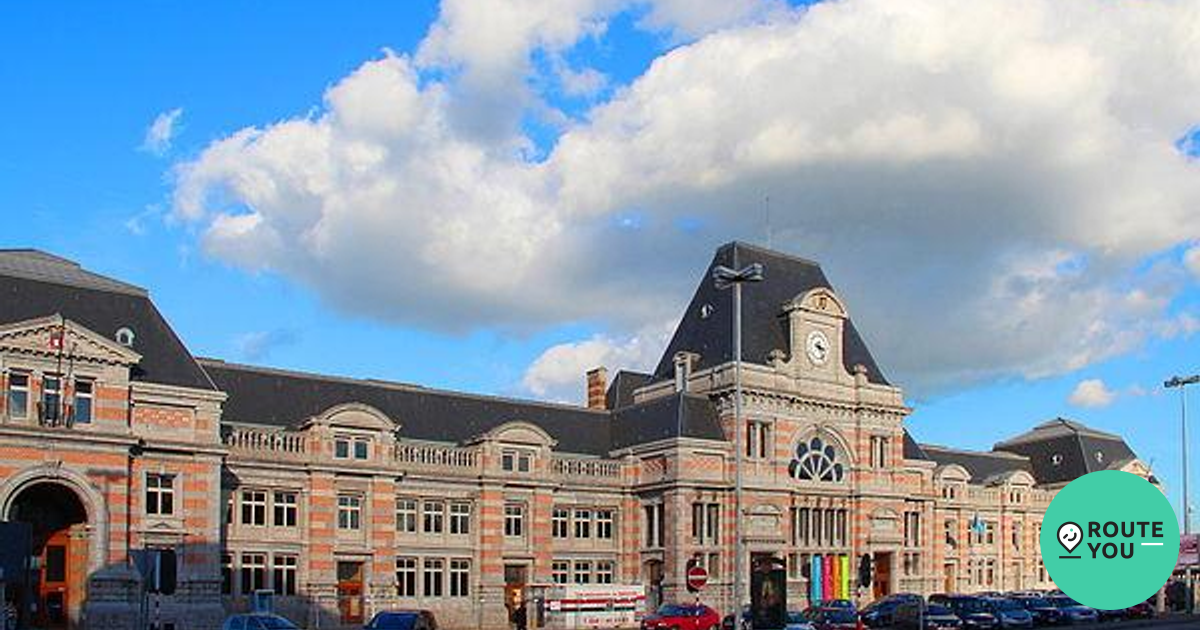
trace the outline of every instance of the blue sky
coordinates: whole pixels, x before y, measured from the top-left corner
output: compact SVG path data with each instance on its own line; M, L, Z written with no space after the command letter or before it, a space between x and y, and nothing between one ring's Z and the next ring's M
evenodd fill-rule
M0 23L0 202L5 218L0 247L37 247L78 260L89 268L145 286L196 355L506 395L576 397L588 362L648 367L716 245L733 238L764 241L763 196L771 195L775 246L822 261L892 378L907 389L916 409L908 425L924 441L979 449L1059 414L1124 434L1176 491L1178 476L1178 396L1160 391L1169 374L1199 372L1200 180L1187 136L1200 120L1193 77L1164 60L1187 59L1196 43L1134 32L1157 43L1136 55L1096 44L1130 6L1020 20L988 46L969 46L974 16L943 31L924 25L925 47L902 37L907 14L872 20L875 2L849 2L805 14L781 4L746 2L743 10L672 10L671 4L578 2L534 14L554 18L516 24L489 2L455 13L433 2L248 4L164 2L134 7L31 3L6 7ZM356 174L294 174L314 162L274 125L288 121L308 140L330 132L338 160L365 146L387 148L388 162ZM371 103L386 103L393 87L417 94L400 132L382 127ZM390 177L408 189L358 214L357 194ZM445 184L431 163L476 174L482 193ZM153 120L179 108L175 124L158 150L145 143ZM298 201L298 209L243 183L250 173ZM230 232L221 218L253 217L271 232ZM1100 379L1087 407L1069 401L1082 380ZM376 218L407 228L373 243ZM205 192L204 203L183 209L180 190ZM455 266L477 254L482 281ZM248 127L258 140L241 145L221 142ZM1053 27L1078 22L1083 45ZM1055 68L1054 81L1040 81L1034 66ZM441 121L435 132L410 121ZM470 161L440 148L463 147ZM498 259L505 275L486 275Z

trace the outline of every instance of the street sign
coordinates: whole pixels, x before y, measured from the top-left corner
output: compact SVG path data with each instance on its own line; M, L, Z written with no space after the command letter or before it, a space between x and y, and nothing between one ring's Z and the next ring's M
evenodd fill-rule
M692 566L687 570L686 577L686 584L689 591L694 592L700 591L706 586L708 578L708 572L702 566Z

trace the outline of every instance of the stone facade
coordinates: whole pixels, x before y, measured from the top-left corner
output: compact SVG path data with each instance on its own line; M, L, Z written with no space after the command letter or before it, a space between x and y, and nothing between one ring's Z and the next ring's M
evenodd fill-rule
M581 581L643 584L652 603L694 598L683 587L688 564L702 563L712 576L700 598L721 610L731 610L734 571L748 577L752 559L762 554L787 561L790 602L845 593L860 603L888 593L1051 588L1037 549L1041 517L1063 479L1048 480L1041 467L1063 465L1062 455L1003 448L975 453L917 444L906 432L903 394L864 364L846 365L854 346L846 308L830 287L800 284L788 302L763 311L784 323L785 346L742 364L743 412L734 417L734 363L679 352L680 334L664 359L676 371L666 378L640 374L624 394L619 374L603 399L604 370L590 373L588 402L594 409L439 392L407 385L282 372L209 360L193 361L205 380L188 386L151 380L160 349L116 342L112 330L91 329L69 313L69 303L37 317L9 316L0 326L0 519L37 519L36 501L51 501L76 539L65 625L128 629L152 622L178 630L215 627L222 614L248 609L253 591L273 590L275 610L308 627L353 626L380 609L431 608L445 627L506 627L508 606L523 585ZM1082 434L1103 443L1109 466L1151 476L1124 445L1119 439L1063 420L1038 427L1022 445ZM172 549L179 572L174 594L156 594L136 566L145 549ZM788 258L734 244L759 257L787 283ZM859 588L857 569L865 554L874 560L874 584ZM813 587L814 570L834 573L839 582ZM745 492L739 507L733 488L739 460ZM733 557L739 519L746 553ZM740 430L741 456L732 447ZM695 309L707 321L712 308Z

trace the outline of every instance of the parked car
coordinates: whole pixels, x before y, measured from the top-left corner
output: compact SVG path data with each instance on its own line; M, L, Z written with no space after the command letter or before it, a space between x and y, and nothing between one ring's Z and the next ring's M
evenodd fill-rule
M905 630L957 630L962 627L962 621L950 608L936 604L928 604L918 601L907 601L898 606L893 617L893 627Z
M985 598L984 600L990 612L995 616L999 628L1018 628L1027 629L1034 627L1034 620L1032 614L1025 609L1020 603L1014 600L1005 598Z
M223 623L222 630L298 630L297 626L286 618L278 615L262 613L232 614Z
M991 612L985 600L981 597L968 595L935 595L930 598L930 602L949 607L961 620L965 629L972 630L991 630L998 626L996 618Z
M1120 621L1126 618L1126 609L1116 609L1112 610L1104 609L1096 609L1098 620L1102 622L1109 622Z
M887 596L865 607L859 614L860 618L866 626L873 628L888 627L892 622L892 616L896 608L905 601L922 601L923 599L920 595L904 593Z
M741 613L741 623L736 630L750 630L752 616L749 606L743 606ZM734 624L734 616L732 613L727 615L723 618L721 626L722 630L735 630Z
M859 626L859 619L853 608L841 607L822 607L808 609L804 614L814 630L856 630Z
M1057 595L1049 598L1049 601L1059 609L1063 615L1063 623L1074 624L1094 623L1098 621L1099 617L1095 609L1080 604L1068 596L1062 595Z
M1020 596L1013 599L1027 610L1032 615L1035 626L1043 626L1058 625L1063 623L1063 613L1045 597L1041 596Z
M1155 605L1148 601L1133 605L1125 610L1125 617L1128 619L1149 619L1157 616L1157 611Z
M397 610L395 611L383 611L378 613L364 626L364 630L437 630L438 626L434 614L427 610Z
M657 612L644 617L641 626L642 630L717 630L722 624L721 618L717 612L709 606L701 605L665 604L659 608Z
M831 599L820 601L817 605L812 607L813 609L836 608L846 609L857 612L857 607L853 601L845 599Z
M814 624L808 619L804 613L797 611L787 611L785 630L816 630Z

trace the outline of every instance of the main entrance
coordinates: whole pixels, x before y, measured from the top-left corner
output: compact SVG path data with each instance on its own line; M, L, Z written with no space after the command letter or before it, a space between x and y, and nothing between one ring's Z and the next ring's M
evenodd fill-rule
M32 556L36 558L37 568L33 573L29 594L34 604L33 626L50 630L64 630L74 625L71 621L79 619L88 567L87 513L78 497L71 489L54 482L38 482L24 489L14 499L8 515L9 520L29 523L32 528Z
M341 620L344 625L353 625L362 624L364 620L363 562L353 561L339 561L336 566L337 572L337 587L338 603Z

